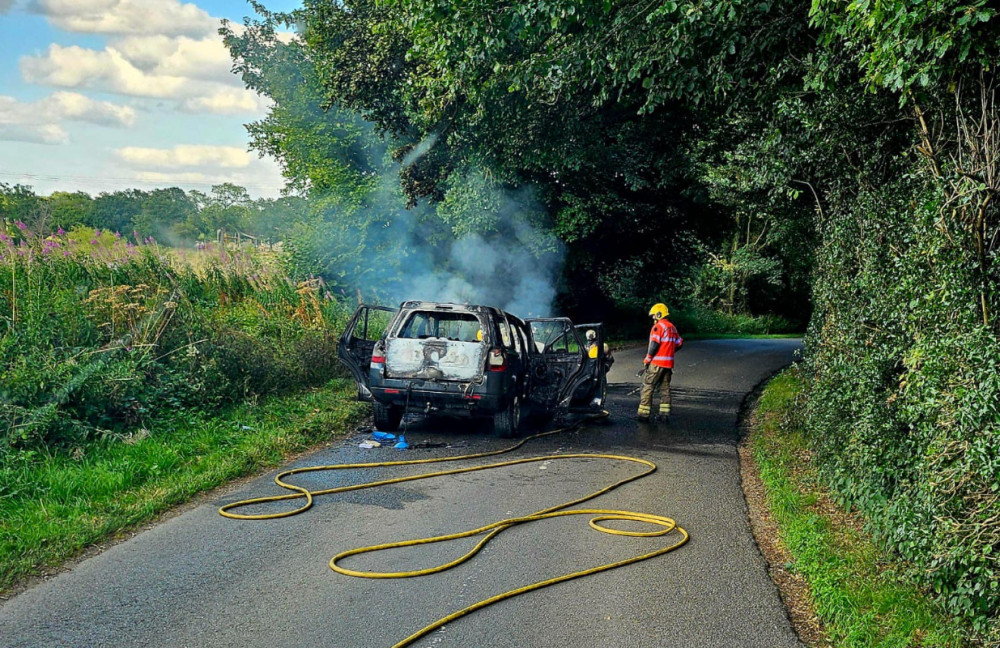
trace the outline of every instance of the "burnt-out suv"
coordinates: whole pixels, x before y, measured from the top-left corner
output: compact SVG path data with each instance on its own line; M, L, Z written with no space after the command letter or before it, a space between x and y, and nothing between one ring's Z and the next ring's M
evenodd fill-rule
M607 359L604 353L603 327L598 324L577 327L567 318L522 319L494 307L413 301L406 301L397 309L368 305L359 306L339 342L337 353L357 381L359 400L373 401L376 428L387 431L397 430L405 412L492 418L494 429L499 436L509 437L517 434L523 414L545 419L561 408L601 409L605 400ZM584 344L583 328L596 332L596 353Z

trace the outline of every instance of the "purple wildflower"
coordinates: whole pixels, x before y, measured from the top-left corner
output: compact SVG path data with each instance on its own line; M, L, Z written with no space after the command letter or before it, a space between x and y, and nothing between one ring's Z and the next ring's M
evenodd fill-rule
M95 237L90 240L90 244L95 246L98 245L98 241Z
M19 220L15 220L15 224L19 229L23 231L27 229L27 225L23 222Z
M61 236L66 234L66 231L61 227L59 227L57 231L57 235Z

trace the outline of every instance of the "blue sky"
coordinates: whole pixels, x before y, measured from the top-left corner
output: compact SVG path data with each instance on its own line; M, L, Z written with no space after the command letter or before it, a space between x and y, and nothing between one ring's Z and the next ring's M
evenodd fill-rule
M0 183L31 185L40 195L58 191L85 191L91 194L133 187L143 189L172 186L208 191L212 184L228 181L246 186L254 196L276 196L284 184L276 164L248 151L244 124L264 116L267 102L247 91L229 69L229 58L215 30L223 17L239 25L253 8L239 0L0 0ZM263 0L270 10L291 10L300 4L299 0Z

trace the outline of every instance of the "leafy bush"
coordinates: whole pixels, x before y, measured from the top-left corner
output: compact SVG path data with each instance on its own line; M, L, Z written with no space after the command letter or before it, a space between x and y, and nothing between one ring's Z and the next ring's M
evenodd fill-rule
M682 335L686 333L709 334L736 334L753 335L787 333L799 330L792 322L778 315L770 315L730 314L695 303L688 302L671 309L671 321L675 323Z
M816 313L807 342L811 373L806 421L826 479L845 503L862 511L874 533L909 564L913 578L932 590L951 613L965 619L987 645L1000 645L1000 375L997 370L1000 353L996 324L989 315L997 310L993 278L985 277L964 222L940 215L941 194L928 180L902 174L899 181L856 193L852 206L830 212L823 228L815 289Z

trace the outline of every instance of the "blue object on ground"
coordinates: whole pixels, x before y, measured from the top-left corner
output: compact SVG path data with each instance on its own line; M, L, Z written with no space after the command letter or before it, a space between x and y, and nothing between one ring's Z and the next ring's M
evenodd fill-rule
M379 442L392 441L396 439L395 435L390 433L378 431L377 430L372 433L372 437Z
M399 449L409 449L409 444L405 441L405 437L403 435L399 435L399 443L395 444L394 448Z

